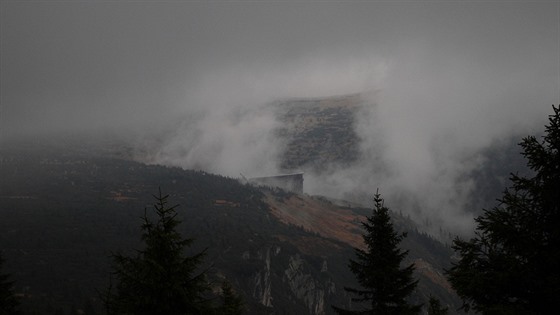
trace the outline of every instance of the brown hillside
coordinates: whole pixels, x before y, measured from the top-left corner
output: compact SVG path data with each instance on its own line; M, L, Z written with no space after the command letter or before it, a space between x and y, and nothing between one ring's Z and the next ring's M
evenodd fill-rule
M272 214L284 223L302 227L303 229L317 233L324 237L342 241L354 247L361 247L364 245L362 240L360 222L366 218L356 214L350 210L341 208L326 201L301 195L293 195L282 200L267 193L266 201L270 206Z
M363 248L362 229L360 223L365 220L365 216L357 214L350 209L341 207L321 198L293 194L285 198L279 198L267 192L265 201L270 207L271 213L283 223L294 225L318 234L323 237L343 242L353 247ZM416 272L426 278L434 284L451 294L455 293L445 277L441 268L433 265L421 257L407 257L416 265ZM281 239L292 243L302 251L310 254L323 251L328 248L335 249L337 245L321 238L291 239L283 235ZM416 244L412 246L420 246Z

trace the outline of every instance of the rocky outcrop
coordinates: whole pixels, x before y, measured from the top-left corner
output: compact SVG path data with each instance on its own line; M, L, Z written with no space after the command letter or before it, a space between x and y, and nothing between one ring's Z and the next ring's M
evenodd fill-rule
M282 251L280 246L273 246L258 251L252 255L250 252L243 252L243 260L258 259L262 267L252 277L252 296L262 305L272 309L274 308L274 292L285 294L289 300L291 300L300 305L305 306L308 314L323 315L327 313L325 309L327 305L328 296L336 293L336 288L335 284L326 274L328 270L326 259L316 268L312 268L306 260L298 253L287 256L280 254ZM319 277L318 274L323 274L323 277Z
M321 314L325 314L325 297L326 293L332 293L326 291L321 283L314 278L311 274L305 272L304 261L299 254L290 257L288 266L284 273L287 282L293 294L307 306L310 314L320 315ZM334 283L331 282L327 283L328 291L334 291ZM326 269L326 261L324 261L322 269Z
M260 251L259 254L260 258L264 258L264 268L260 271L255 274L254 280L254 284L253 297L260 301L261 304L267 307L273 307L272 300L271 287L271 248L267 248L264 257ZM275 253L279 253L280 249L278 246Z

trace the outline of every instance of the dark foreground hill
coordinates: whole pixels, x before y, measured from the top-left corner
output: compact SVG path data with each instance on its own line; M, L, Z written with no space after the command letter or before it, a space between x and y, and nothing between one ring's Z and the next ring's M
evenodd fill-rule
M237 180L200 172L160 166L146 165L126 160L52 151L3 151L0 156L0 247L7 262L5 272L10 273L26 314L104 314L97 290L105 289L110 283L110 252L133 253L135 248L140 248L140 218L155 200L150 196L160 188L170 195L170 203L179 203L180 229L184 236L195 238L193 253L208 247L208 255L202 268L210 267L210 273L217 289L223 279L227 279L246 302L248 314L332 314L330 304L345 305L349 302L342 287L357 285L347 267L348 259L354 256L351 246L361 246L359 222L371 210L347 206L341 206L323 198L292 194L277 190L258 188L242 184ZM396 227L409 233L403 245L411 250L409 260L415 262L420 283L413 297L416 302L426 302L430 293L439 299L453 311L460 305L442 274L442 269L448 266L452 252L440 243L416 231L414 223L394 213Z

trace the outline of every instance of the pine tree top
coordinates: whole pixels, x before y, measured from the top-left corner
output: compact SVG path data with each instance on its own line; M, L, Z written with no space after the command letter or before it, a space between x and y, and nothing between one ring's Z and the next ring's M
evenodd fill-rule
M117 281L114 293L110 287L106 295L106 302L109 314L149 314L153 315L162 314L170 315L177 314L203 314L211 311L210 304L204 295L210 290L205 278L205 272L199 272L199 266L205 254L205 250L189 257L183 252L194 240L183 238L176 228L180 222L177 218L176 206L168 206L168 195L161 195L161 189L159 195L155 197L154 211L157 216L157 221L150 220L145 211L142 226L143 233L142 238L146 245L144 249L137 251L137 255L132 257L119 254L113 255L113 262L114 275Z
M388 208L384 206L384 202L378 190L374 196L374 207L371 215L362 224L365 232L363 236L366 249L355 248L356 259L350 259L349 268L355 275L361 288L345 288L345 290L353 295L351 302L367 303L368 307L366 310L354 311L333 307L338 314L417 314L420 310L420 306L409 304L406 299L414 290L417 285L418 281L413 279L414 264L404 267L400 267L408 252L399 248L399 244L406 235L397 233L394 229Z

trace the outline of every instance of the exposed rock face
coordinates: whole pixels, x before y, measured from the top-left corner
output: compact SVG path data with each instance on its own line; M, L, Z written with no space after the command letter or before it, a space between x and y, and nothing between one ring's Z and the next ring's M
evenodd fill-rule
M311 275L304 272L304 262L298 253L294 256L290 257L288 267L285 271L285 276L291 290L297 298L302 300L308 308L310 314L324 314L324 300L325 292Z
M259 300L261 304L267 307L273 307L272 301L271 286L271 267L270 269L271 261L271 250L272 249L268 248L264 257L264 268L255 275L254 282L255 283L253 292L253 296Z
M326 260L322 262L317 270L309 265L298 253L283 258L281 254L281 247L277 246L273 246L258 251L253 257L261 261L263 267L255 273L252 279L253 288L252 292L253 297L261 304L274 312L274 292L278 293L281 292L289 297L286 297L296 303L305 306L307 314L322 315L327 314L325 309L328 308L327 297L336 293L336 288L335 284L326 273L327 269L327 264ZM248 251L243 254L243 259L250 259L251 255ZM277 277L273 274L279 269L281 270ZM323 273L323 277L317 278L318 273Z

